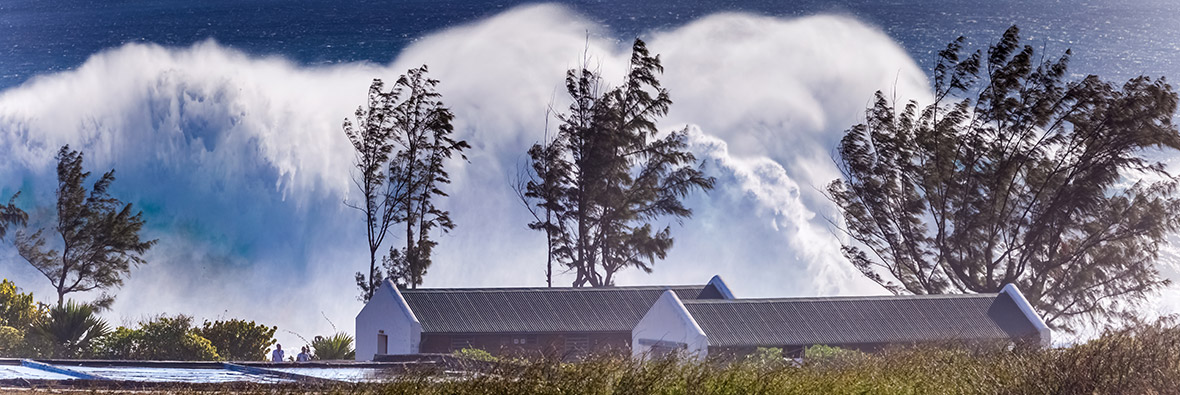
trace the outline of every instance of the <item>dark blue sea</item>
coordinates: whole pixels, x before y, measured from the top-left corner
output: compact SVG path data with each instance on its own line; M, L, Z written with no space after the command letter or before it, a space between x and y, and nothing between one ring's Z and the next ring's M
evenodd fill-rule
M528 2L476 0L327 1L323 0L203 1L152 1L0 0L0 89L17 85L38 74L75 68L93 53L131 42L149 42L169 46L186 46L209 38L251 54L279 55L307 65L362 61L385 63L391 61L403 47L426 34L479 19ZM1074 73L1097 74L1116 80L1141 75L1176 77L1180 72L1174 60L1180 52L1180 3L1169 1L1074 1L870 0L848 1L809 0L787 1L629 1L561 1L623 38L676 27L708 14L731 11L786 17L825 13L849 14L880 27L898 42L928 71L932 66L934 53L960 34L977 43L992 43L1005 28L1014 24L1024 29L1027 43L1047 49L1053 55L1072 47L1075 53Z

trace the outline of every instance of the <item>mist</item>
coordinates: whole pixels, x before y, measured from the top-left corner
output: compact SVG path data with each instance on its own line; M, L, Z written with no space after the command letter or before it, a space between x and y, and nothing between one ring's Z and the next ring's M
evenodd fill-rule
M19 189L34 228L50 220L55 185L54 154L64 143L85 153L88 172L117 171L112 194L145 211L147 237L161 240L147 255L148 264L133 270L106 319L124 325L155 314L190 314L200 319L243 318L279 326L279 343L292 344L337 330L350 332L361 305L352 275L369 265L361 213L342 204L355 196L350 179L353 155L340 124L362 103L372 78L392 80L409 68L426 64L455 116L456 135L472 144L467 161L451 161L451 197L440 201L459 227L443 236L425 280L426 287L544 286L545 237L525 226L531 219L511 188L529 146L545 136L547 108L565 109L564 73L587 57L612 82L622 77L633 37L622 37L558 5L532 5L422 37L387 64L355 63L308 67L280 57L252 56L210 40L187 47L129 44L96 53L77 69L38 76L0 94L0 193L6 198ZM838 236L828 224L839 216L819 190L838 177L831 152L845 129L861 120L875 90L900 99L930 100L927 76L897 43L877 28L847 16L823 15L789 19L730 13L712 15L670 30L652 31L643 36L652 52L661 54L666 71L661 80L674 102L661 130L689 128L691 148L718 183L714 190L689 196L694 216L681 224L671 220L676 245L650 275L633 270L619 274L618 285L702 283L719 273L739 297L883 294L885 290L866 279L840 255ZM0 247L0 272L41 301L52 300L53 288L5 242ZM567 286L574 276L562 273L554 283Z

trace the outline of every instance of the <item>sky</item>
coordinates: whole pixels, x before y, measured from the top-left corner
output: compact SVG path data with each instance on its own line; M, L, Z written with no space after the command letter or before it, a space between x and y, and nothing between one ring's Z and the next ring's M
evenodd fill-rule
M387 64L368 62L306 65L275 55L251 55L211 39L181 48L134 42L98 52L74 69L42 74L0 94L0 194L6 198L19 189L33 229L52 221L55 153L65 143L86 154L86 169L96 174L116 168L113 194L143 210L148 223L143 235L160 241L146 256L149 263L133 270L106 319L123 326L157 314L187 314L202 319L243 318L279 326L278 340L289 348L315 336L351 330L361 305L352 274L368 267L362 214L343 204L356 197L351 182L353 154L340 125L363 100L373 77L391 81L406 70L426 63L455 119L456 135L472 144L466 160L449 162L453 181L441 206L451 212L458 228L441 237L425 287L544 286L544 236L525 227L531 218L511 188L529 146L545 136L546 109L567 107L562 77L587 54L610 81L619 81L629 55L630 41L559 5L520 6L474 22L431 33L414 41ZM630 270L618 276L618 285L703 283L720 274L738 297L885 294L883 289L863 277L839 253L840 242L828 223L839 215L819 190L837 177L832 152L844 130L859 121L877 89L900 99L930 100L928 77L903 48L881 30L852 17L822 14L791 19L722 12L644 35L650 49L661 56L666 72L660 77L675 103L659 125L662 130L688 129L691 149L718 181L714 190L689 196L693 219L658 223L672 226L675 246L650 274ZM0 243L0 273L45 303L55 299L48 281L16 255L9 243ZM1175 306L1156 301L1156 311L1175 311ZM561 273L554 283L567 285L574 276ZM1173 265L1164 274L1180 279ZM1180 296L1173 288L1160 297Z

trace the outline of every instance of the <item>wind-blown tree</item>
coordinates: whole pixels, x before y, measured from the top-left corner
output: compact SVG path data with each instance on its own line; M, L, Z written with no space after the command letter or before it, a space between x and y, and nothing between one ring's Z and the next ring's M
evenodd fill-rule
M432 230L438 229L445 233L456 228L447 211L436 206L437 199L448 196L442 187L451 182L445 165L448 160L457 155L465 161L464 150L471 147L466 141L454 139L452 121L454 116L441 100L441 95L435 89L440 81L426 77L428 70L425 65L416 69L412 69L398 79L393 90L407 94L406 99L393 107L394 131L392 139L400 148L389 164L391 182L408 186L408 191L396 220L405 226L405 247L400 250L392 248L386 262L389 274L400 286L415 288L423 283L423 278L432 262L432 253L437 244L432 237Z
M364 202L359 204L345 203L365 213L370 257L369 275L357 272L356 281L362 292L361 300L368 300L385 278L394 279L400 286L415 287L420 284L431 262L432 250L438 244L432 238L432 232L437 228L447 233L455 227L448 211L439 209L436 203L438 198L447 196L441 186L451 183L445 167L446 162L456 155L466 159L462 152L470 147L468 142L453 139L452 114L441 101L441 96L435 89L439 81L426 77L428 70L425 65L401 75L389 92L384 90L384 82L375 79L369 90L368 108L361 107L355 112L356 123L345 120L344 129L354 148L358 173L354 175L354 182L364 198ZM404 225L406 246L400 249L391 245L389 254L382 257L381 268L377 264L377 252L395 223Z
M103 174L88 193L83 184L91 173L83 171L83 155L63 145L56 157L58 161L57 223L54 229L61 237L60 249L46 249L48 235L43 228L32 234L18 233L16 243L19 254L48 279L57 291L57 307L63 307L66 295L74 292L105 291L122 285L124 277L128 275L132 266L147 263L142 257L157 240L142 240L139 234L144 224L141 212L134 211L130 203L125 203L109 195L108 188L115 179L113 170ZM100 309L107 308L114 300L113 296L104 292L91 306Z
M962 57L962 37L940 52L934 75L935 102L922 108L912 101L900 109L879 92L863 123L849 129L839 145L837 163L844 179L832 182L827 191L842 211L850 242L843 246L844 253L863 274L894 292L921 294L998 292L1007 284L1016 284L1050 325L1067 329L1078 321L1099 322L1125 315L1148 294L1166 284L1154 267L1161 241L1178 227L1180 204L1174 196L1177 180L1166 173L1163 164L1147 159L1152 150L1171 152L1180 147L1180 134L1172 123L1178 96L1164 80L1137 76L1118 87L1091 75L1076 81L1066 80L1070 51L1057 60L1042 61L1030 46L1021 46L1016 26L1011 28L984 54L978 51Z
M568 177L571 173L570 162L564 158L565 151L561 146L547 136L543 142L533 145L528 152L530 159L526 169L522 169L521 177L516 180L515 191L525 207L535 219L527 225L530 229L545 232L547 258L546 267L546 283L549 288L553 286L553 267L559 257L569 257L569 233L563 228L564 222L560 219L566 211L563 199L564 187L569 181Z
M7 235L8 226L13 225L26 226L28 217L26 212L25 212L15 205L15 201L19 196L21 192L16 192L10 199L7 205L0 205L0 239L3 239Z
M359 203L344 202L347 206L365 213L366 231L370 260L368 276L360 272L356 272L356 282L362 292L361 299L367 301L385 278L377 262L378 251L389 233L389 229L396 221L409 189L405 177L397 176L399 168L390 168L390 157L393 152L395 126L392 112L394 104L400 95L402 86L397 84L390 92L384 91L384 81L375 78L369 89L367 107L358 107L355 113L356 122L345 119L343 128L353 147L356 155L355 164L358 172L353 174L353 181L360 193L363 201Z
M561 123L553 140L533 146L529 151L528 180L522 186L521 196L547 215L545 220L538 219L528 227L546 232L551 256L576 274L573 286L611 286L618 271L631 267L649 272L656 259L663 259L674 243L669 226L656 230L651 223L667 216L680 220L691 217L692 211L683 205L682 198L695 189L710 190L716 180L705 176L687 147L687 133L683 130L660 135L654 123L666 114L672 102L666 89L661 87L656 75L663 71L658 55L651 55L643 41L636 39L628 69L621 85L608 90L598 73L585 67L567 72L566 87L572 101L567 113L557 115Z

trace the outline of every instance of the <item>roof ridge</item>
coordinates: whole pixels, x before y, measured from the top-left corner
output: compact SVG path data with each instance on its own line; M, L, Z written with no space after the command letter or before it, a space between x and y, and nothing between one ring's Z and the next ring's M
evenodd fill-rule
M432 292L445 293L465 293L488 292L519 292L524 291L531 292L535 291L550 292L575 291L577 292L596 291L639 290L693 289L705 288L708 284L689 284L687 285L650 285L628 286L594 287L495 287L473 288L424 288L404 290L400 290L401 293L428 293Z
M848 296L823 296L801 297L757 298L711 299L697 299L683 300L684 304L715 304L738 303L764 303L787 302L820 302L843 301L876 300L900 300L923 299L952 299L975 298L993 298L1000 295L997 293L978 293L974 294L947 294L925 295L870 295Z

